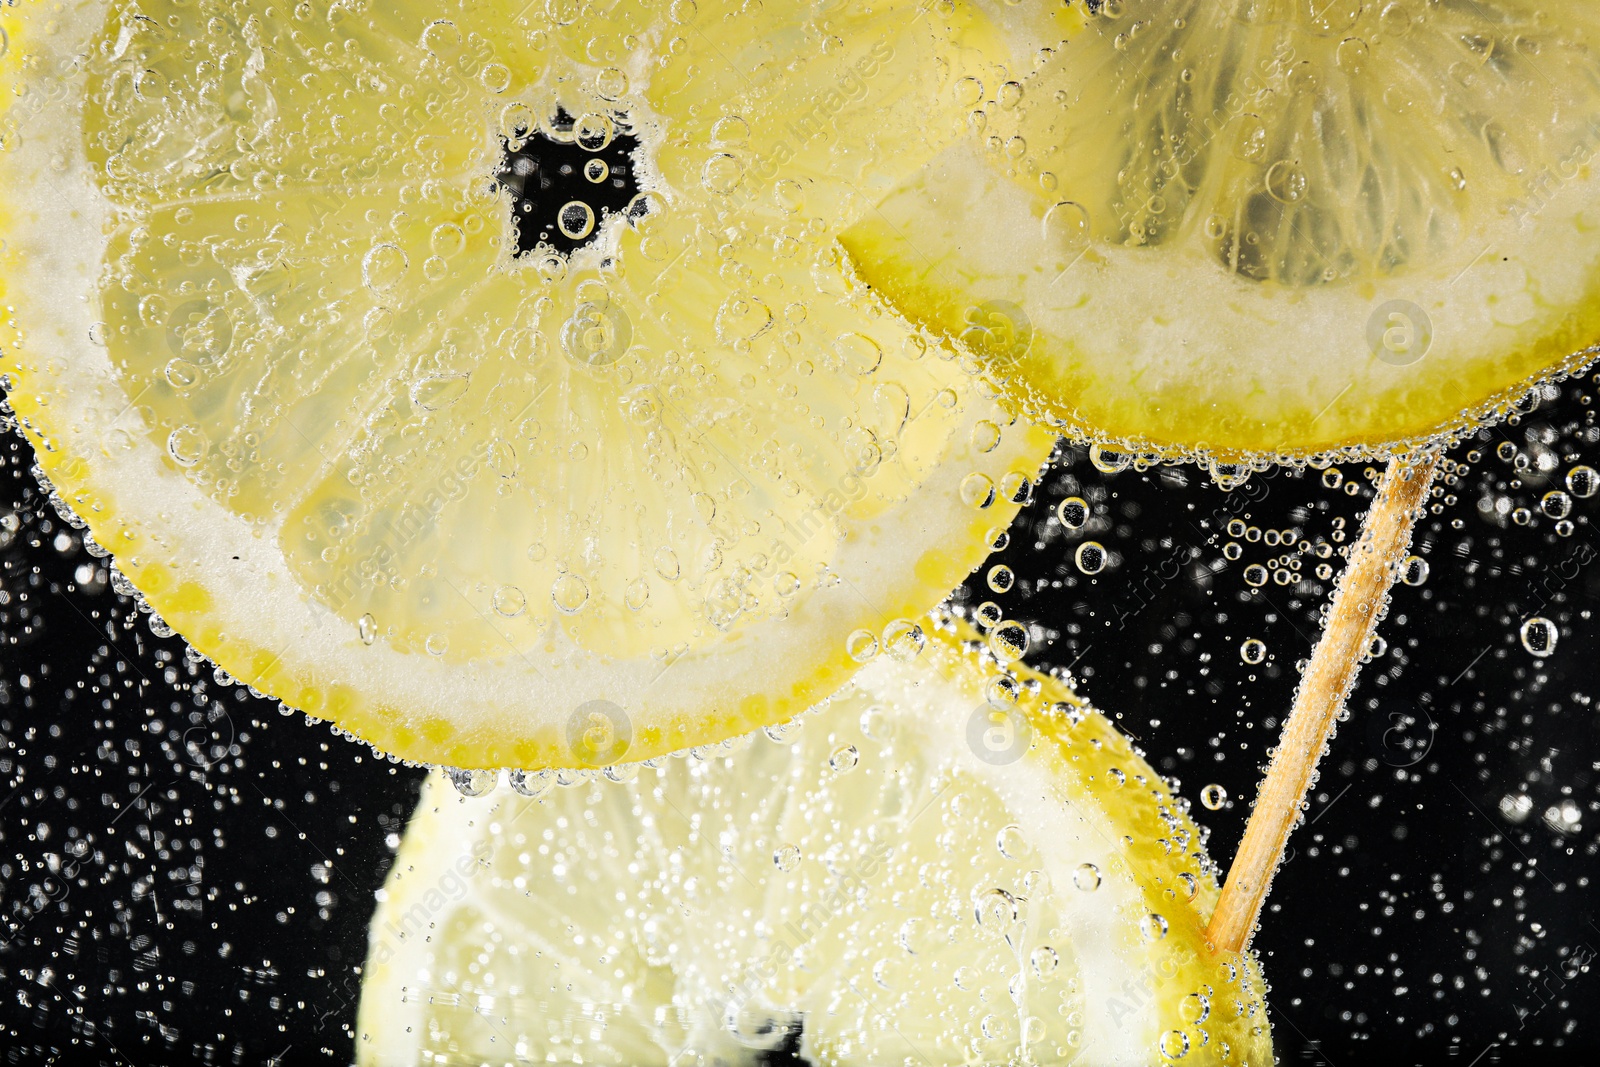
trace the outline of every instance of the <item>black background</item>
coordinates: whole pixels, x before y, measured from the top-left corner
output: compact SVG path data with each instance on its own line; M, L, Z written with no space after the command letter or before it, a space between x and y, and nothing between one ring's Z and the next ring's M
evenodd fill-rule
M366 924L422 776L187 661L181 639L156 635L33 482L29 448L12 434L0 446L0 594L0 1057L5 1063L349 1063ZM1598 874L1595 604L1600 585L1593 499L1575 500L1568 535L1539 506L1575 463L1600 464L1589 380L1551 389L1518 418L1461 443L1448 454L1457 467L1414 546L1432 571L1423 585L1398 587L1383 633L1387 647L1364 671L1256 940L1270 982L1276 1047L1282 1063L1588 1063L1600 1057L1600 1023L1581 1008L1600 997L1589 963L1600 948L1592 881ZM1009 617L1034 624L1033 661L1066 669L1194 803L1219 865L1229 860L1332 583L1316 578L1317 556L1302 558L1299 581L1251 588L1243 570L1295 551L1241 538L1239 559L1224 556L1230 519L1311 541L1353 540L1376 473L1357 463L1339 466L1340 486L1319 470L1273 469L1226 493L1194 465L1106 472L1067 446L997 557L1018 579L1004 595L989 590L986 565L954 599L961 611L993 599ZM1517 639L1521 621L1537 614L1557 621L1561 639L1553 657L1537 659ZM1075 568L1072 552L1087 537L1111 550L1112 566L1090 579ZM1090 525L1073 534L1053 518L1057 501L1071 494L1093 505ZM1201 808L1200 789L1215 782L1231 798L1220 811ZM1238 650L1252 636L1267 643L1268 660L1252 668ZM1575 818L1552 826L1543 815L1566 802Z

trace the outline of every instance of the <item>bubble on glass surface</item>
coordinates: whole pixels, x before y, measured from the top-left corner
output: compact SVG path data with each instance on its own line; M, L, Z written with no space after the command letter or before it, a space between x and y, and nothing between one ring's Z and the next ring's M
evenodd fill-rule
M1064 499L1057 505L1056 514L1058 519L1065 528L1071 530L1081 529L1089 519L1091 512L1089 504L1080 497L1072 496Z
M1092 576L1097 574L1104 570L1108 560L1108 554L1103 545L1095 541L1085 541L1078 546L1074 553L1074 561L1078 570L1085 575Z
M1097 444L1090 446L1090 463L1100 472L1106 474L1113 474L1127 469L1132 464L1132 454Z
M1015 575L1011 568L1002 564L997 564L989 569L987 576L987 584L990 590L996 593L1004 593L1009 591L1015 583Z
M1081 864L1074 870L1073 881L1076 888L1083 892L1093 892L1099 888L1102 880L1100 869L1096 864L1086 862Z
M480 797L492 792L498 782L498 772L485 769L464 769L452 768L447 770L447 775L457 791L466 797Z
M549 770L528 771L519 769L508 772L507 781L511 788L519 795L530 798L537 798L545 795L556 786L556 774Z
M859 629L846 636L845 647L849 657L857 662L865 662L875 657L878 652L878 639L872 632L864 629Z
M1554 655L1559 639L1559 630L1556 624L1548 618L1535 616L1523 622L1519 630L1520 641L1525 650L1536 657L1545 658Z
M1588 465L1577 465L1568 471L1565 481L1569 492L1578 499L1590 499L1600 488L1600 472Z
M858 763L860 758L859 750L853 745L847 745L838 746L830 755L828 761L830 768L836 773L842 774L854 769Z
M996 846L1000 854L1009 860L1020 860L1026 855L1028 848L1026 837L1021 827L1016 824L1009 824L998 831L996 837Z
M998 624L990 630L988 644L990 649L1001 662L1010 662L1023 658L1028 651L1030 639L1027 628L1016 621L1006 621Z
M891 658L902 663L914 662L922 653L927 645L927 636L920 625L910 620L900 619L890 623L884 630L882 646Z

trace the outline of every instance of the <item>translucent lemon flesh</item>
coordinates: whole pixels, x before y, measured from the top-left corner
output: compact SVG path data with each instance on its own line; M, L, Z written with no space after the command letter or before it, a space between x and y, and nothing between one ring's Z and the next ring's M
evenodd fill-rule
M1344 451L1371 455L1496 414L1539 378L1583 364L1600 335L1600 181L1590 165L1600 139L1600 11L1584 2L1399 3L1161 0L1100 5L1088 25L1019 84L957 85L972 106L968 132L842 236L863 276L914 321L965 341L985 358L1014 404L1072 433L1164 453L1266 458Z
M939 601L985 555L989 530L1006 525L1052 442L1009 420L948 348L885 310L847 271L832 233L934 153L956 116L945 52L975 49L982 20L934 22L910 1L854 8L708 3L577 5L353 3L72 3L49 15L8 9L0 67L10 103L0 126L0 222L7 392L48 478L163 620L235 677L405 757L460 766L539 766L587 762L580 708L600 700L622 717L604 756L643 758L783 720L831 692L889 627ZM538 196L543 165L586 152L583 176L603 195L557 203ZM610 211L618 187L638 194Z
M1112 725L1057 681L1026 670L1003 671L938 633L917 662L878 659L828 703L772 738L759 733L732 748L565 787L545 784L541 800L510 791L466 799L441 775L430 780L398 855L373 924L358 1021L357 1058L361 1064L758 1064L786 1054L814 1064L1092 1063L1267 1065L1273 1061L1260 974L1252 957L1214 956L1201 936L1218 891L1198 833L1180 801ZM1002 676L1022 689L1017 704L991 704L986 696Z

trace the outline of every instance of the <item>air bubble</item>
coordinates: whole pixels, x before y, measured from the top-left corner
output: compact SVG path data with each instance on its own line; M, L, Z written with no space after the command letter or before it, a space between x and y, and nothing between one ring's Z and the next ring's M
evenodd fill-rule
M506 65L499 63L488 63L482 69L479 75L480 81L488 91L497 95L503 93L510 86L512 79L512 72Z
M470 383L469 374L445 374L427 377L413 384L410 390L410 397L417 406L428 411L437 411L451 406L464 396Z
M1028 845L1026 837L1021 827L1015 824L1009 824L997 832L996 839L996 846L1001 855L1010 860L1019 860L1025 857L1028 850Z
M726 195L732 192L742 181L744 166L736 157L728 153L716 153L708 159L702 170L702 184L708 191L720 195Z
M486 769L470 769L450 768L446 773L458 792L467 797L479 797L490 793L498 783L498 771Z
M904 663L913 661L923 652L927 643L927 636L919 625L909 620L902 619L893 621L885 628L883 638L883 649L896 661Z
M1549 657L1554 653L1559 639L1559 631L1555 623L1545 617L1534 617L1525 621L1520 628L1520 640L1526 651L1539 658Z
M627 75L621 70L615 67L608 67L599 72L596 76L596 92L602 97L609 100L616 100L628 93L629 83Z
M1020 696L1021 687L1016 679L1002 675L990 680L985 687L985 700L991 706L1002 710L1015 706Z
M593 231L595 223L595 214L589 204L583 201L570 201L561 207L557 216L557 225L561 233L570 240L578 241L588 237Z
M873 373L882 363L882 348L872 339L862 334L854 332L846 332L839 335L834 342L833 349L843 368L851 373L861 376Z
M1200 793L1200 799L1203 806L1208 810L1216 811L1222 809L1227 802L1228 796L1226 789L1219 784L1212 783L1203 787Z
M553 602L558 611L565 615L575 614L584 608L588 601L590 593L588 585L582 578L575 574L568 573L559 576L553 583L551 594Z
M439 19L431 22L424 28L420 41L422 48L431 53L437 54L452 51L461 44L461 32L450 20Z
M1585 465L1580 465L1572 468L1566 476L1566 484L1569 492L1575 497L1582 499L1592 498L1600 487L1600 473L1592 467Z
M526 607L526 596L518 587L511 585L503 585L496 589L492 597L492 606L496 613L505 618L511 618L521 615Z
M1073 880L1075 887L1082 892L1093 892L1099 888L1102 880L1099 868L1094 863L1082 863L1074 871Z
M521 770L512 770L507 777L508 783L515 792L522 796L530 798L539 798L550 792L557 782L555 772L548 770L527 771Z
M1308 182L1304 171L1295 160L1279 160L1269 168L1265 177L1265 187L1272 198L1284 204L1296 203L1305 197Z
M1009 931L1017 922L1019 915L1018 901L1012 894L1001 888L992 888L981 894L976 901L974 907L975 919L980 928L1002 935Z
M592 152L601 151L610 144L615 134L615 125L607 115L592 113L587 113L579 117L573 127L574 142L582 149Z
M196 365L180 357L169 360L164 369L166 379L170 385L177 389L185 389L194 385L199 380L199 371Z
M1115 451L1099 444L1090 446L1089 458L1092 465L1100 472L1109 474L1119 472L1128 468L1132 461L1132 456L1127 453Z
M994 627L989 634L988 644L991 651L1004 664L1020 659L1026 655L1029 645L1029 637L1027 629L1019 623L1012 621L1002 623Z
M365 285L376 292L385 292L393 288L401 279L408 268L409 260L403 250L393 243L384 243L374 247L365 254L362 265L362 274Z
M1079 545L1074 554L1075 565L1080 572L1086 575L1094 575L1100 573L1106 566L1108 554L1103 545L1095 541L1085 541Z
M1564 519L1570 513L1572 506L1572 498L1565 492L1555 490L1545 493L1541 500L1540 509L1545 515L1553 519Z
M1047 211L1042 221L1043 238L1047 251L1055 254L1054 263L1044 264L1063 271L1088 246L1091 230L1089 213L1082 205L1071 201L1063 201L1055 204Z
M857 629L847 636L845 644L847 653L855 662L866 662L877 656L878 644L876 636L870 631L863 629Z
M677 581L681 574L681 566L677 554L669 547L664 546L657 549L654 554L653 563L657 574L666 581L673 582Z
M192 467L204 456L208 444L206 438L198 428L192 425L183 425L170 432L167 442L167 450L174 462L184 467Z
M1070 530L1079 530L1086 524L1091 513L1090 507L1084 499L1076 496L1064 498L1057 506L1056 513L1058 519L1064 527Z
M959 491L962 502L970 508L983 509L990 507L995 502L996 492L992 479L982 473L974 472L966 476L960 484Z
M988 420L979 420L973 427L970 438L973 448L980 453L987 453L993 451L1001 442L1001 431L996 424Z

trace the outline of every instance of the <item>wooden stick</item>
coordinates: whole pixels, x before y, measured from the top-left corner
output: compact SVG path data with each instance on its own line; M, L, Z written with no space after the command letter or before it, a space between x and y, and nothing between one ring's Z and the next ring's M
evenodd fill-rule
M1216 951L1240 952L1247 946L1291 831L1298 823L1318 760L1325 749L1387 601L1400 562L1409 547L1416 515L1424 505L1439 457L1436 452L1395 458L1388 466L1328 610L1326 625L1296 692L1295 701L1205 935Z

